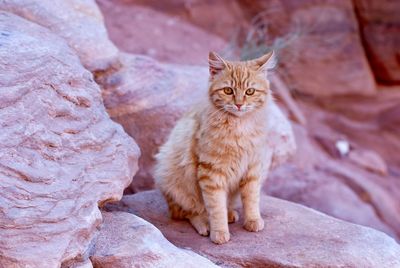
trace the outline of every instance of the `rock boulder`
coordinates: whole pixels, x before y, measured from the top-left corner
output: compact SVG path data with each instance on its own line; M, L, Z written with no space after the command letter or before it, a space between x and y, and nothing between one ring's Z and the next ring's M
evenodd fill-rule
M227 42L220 37L193 25L175 16L170 16L164 13L165 9L169 3L157 1L161 10L156 10L145 6L151 2L132 4L126 1L97 0L98 3L105 17L106 26L109 32L110 38L122 51L137 54L146 55L161 61L165 62L185 64L207 64L207 60L206 56L210 50L219 51L225 48Z
M55 34L63 38L68 44L76 52L84 66L91 71L105 70L117 64L118 50L108 38L107 32L103 22L103 17L99 9L94 0L42 0L38 1L34 0L15 0L11 1L0 1L0 10L4 10L18 15L49 29Z
M111 268L148 267L158 268L171 267L183 267L194 268L201 267L207 268L218 267L205 258L198 255L192 251L178 248L165 239L159 230L151 224L140 218L129 213L121 212L103 212L104 223L101 228L100 233L95 245L93 254L90 258L95 268Z
M84 261L88 258L88 250L101 220L101 214L97 206L107 201L120 199L124 189L130 182L137 169L139 149L132 139L123 131L122 127L110 120L104 108L99 87L94 81L91 73L83 67L78 57L65 41L45 28L10 13L0 11L0 175L0 267L56 267L72 265Z
M368 268L381 267L390 268L400 266L400 245L387 235L373 229L353 224L336 219L316 211L287 201L265 196L261 200L261 213L267 225L263 231L256 233L246 232L241 225L241 221L230 225L231 239L226 245L215 245L206 237L199 236L188 222L172 220L168 218L167 206L160 192L153 190L132 195L124 196L119 204L107 206L108 210L120 210L133 213L154 224L165 236L169 240L181 247L188 247L192 250L207 257L222 267L362 267Z
M361 36L364 42L366 53L377 80L382 83L389 84L400 84L400 19L399 14L400 6L400 2L387 0L382 1L364 0L353 0L358 17L361 30Z
M328 0L322 1L318 0L298 1L288 0L264 1L240 0L246 7L246 11L255 21L253 28L263 32L266 45L275 47L279 51L281 72L290 88L304 94L319 97L324 97L342 95L372 95L376 92L374 77L365 54L359 34L358 23L351 0L338 1Z

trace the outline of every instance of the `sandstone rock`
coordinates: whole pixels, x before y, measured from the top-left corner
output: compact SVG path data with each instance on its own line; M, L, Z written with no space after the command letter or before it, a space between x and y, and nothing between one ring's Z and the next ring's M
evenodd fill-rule
M395 133L400 133L400 99L398 103L398 104L395 105L381 112L378 117L378 121L380 126L384 129L391 131Z
M338 218L378 229L398 239L400 238L400 211L398 205L400 201L400 184L396 167L399 160L395 152L399 145L399 135L377 127L377 118L381 111L397 103L394 94L383 96L384 91L380 91L378 96L365 100L359 98L353 99L331 99L329 104L330 112L326 111L310 103L299 103L307 119L307 128L294 123L294 129L298 150L290 163L271 173L264 189L268 194L295 202L300 203ZM375 172L371 172L355 163L348 157L337 158L328 150L314 139L315 134L332 144L343 137L353 145L353 150L365 151L379 150L379 155L383 156L387 167L388 173L385 177Z
M376 77L379 82L390 84L400 84L400 66L399 62L400 48L400 19L399 15L400 7L400 2L387 0L382 1L364 0L353 0L360 24L360 27L362 31L362 36L369 61Z
M134 179L131 187L134 192L145 189L153 188L152 171L154 161L153 157L157 152L160 145L164 143L170 131L179 117L201 98L206 97L208 78L208 72L207 68L195 66L185 66L170 64L162 64L148 57L140 56L124 55L121 61L124 68L114 73L97 79L104 86L103 99L108 112L113 119L124 127L125 131L135 138L142 150L142 155L139 161L140 169ZM270 146L273 151L273 166L278 165L286 160L295 148L294 138L288 121L276 105L272 105L270 120L271 132L268 138Z
M341 97L335 97L328 100L319 100L320 107L310 103L302 106L302 111L306 113L309 118L309 131L313 133L323 132L327 134L334 133L348 139L359 148L363 148L377 152L384 160L390 169L395 169L400 166L400 154L396 153L400 150L399 120L400 94L400 87L384 87L380 86L377 95L370 97L353 96Z
M93 268L92 262L89 259L83 262L84 263L79 263L73 267L67 267L70 268Z
M191 267L195 268L200 267L218 267L205 258L200 256L189 250L181 249L178 248L165 239L161 232L151 224L140 218L129 213L121 212L103 212L104 223L101 228L100 233L95 245L93 254L90 258L93 264L97 268L117 268L140 267Z
M393 239L378 231L339 220L296 204L263 195L261 203L262 215L266 224L265 229L258 233L251 233L244 230L240 223L230 224L231 241L221 246L213 244L208 238L199 236L188 222L171 220L167 216L167 205L158 191L149 191L123 197L119 205L110 206L109 210L121 210L133 213L149 221L159 228L166 238L181 247L189 247L194 251L206 256L223 267L366 267L395 267L400 266L400 246Z
M137 169L138 147L120 126L110 120L103 106L100 89L93 81L92 74L83 67L79 59L65 41L44 28L10 13L0 11L0 174L0 267L49 267L72 266L76 263L84 264L87 258L88 249L102 218L97 204L121 198L123 190L130 182Z
M290 165L283 165L272 172L269 177L263 188L264 192L272 196L307 206L314 209L339 219L366 226L379 230L395 238L398 238L396 224L391 224L390 219L386 220L381 214L390 215L394 215L398 211L393 206L396 201L390 198L385 198L384 202L391 204L380 207L376 206L368 196L375 195L374 189L369 188L365 189L361 188L358 184L352 183L352 179L341 180L340 177L323 170L313 169L303 170L296 166ZM375 185L378 189L382 186ZM390 193L386 192L387 196Z
M277 46L279 51L281 72L288 85L294 90L314 96L327 96L356 94L361 95L372 95L375 91L375 85L374 78L365 56L359 35L358 25L351 0L339 1L328 0L324 1L315 0L301 1L286 0L268 1L253 1L244 0L240 1L246 3L247 11L251 16L258 16L254 28L264 32L266 45Z
M150 56L161 61L166 61L172 63L195 64L207 64L207 55L210 50L221 51L226 45L226 41L219 37L192 25L175 16L169 16L166 14L144 6L120 1L99 0L98 3L105 15L105 22L110 34L110 39L123 51L137 54L141 54ZM169 4L165 2L160 3L164 7Z
M303 107L303 111L307 111L308 129L297 124L292 124L298 148L293 158L286 164L272 171L263 189L269 195L302 204L337 218L377 229L399 239L400 213L397 207L399 192L395 190L398 184L397 180L391 176L382 177L367 171L353 162L347 157L339 158L331 156L331 152L319 144L312 136L316 133L333 144L340 134L336 133L326 125L317 123L326 121L326 114L320 110L313 109L309 111Z
M162 12L171 17L178 18L186 23L193 24L227 40L231 40L240 28L248 24L247 15L242 10L247 8L240 1L222 0L215 1L209 0L171 0L162 2L155 0L109 0L115 6L122 6L127 9L130 6L144 6L160 12ZM105 14L107 18L107 10L102 9Z
M306 125L306 119L290 93L289 87L285 84L277 73L273 73L270 78L271 82L273 86L274 93L278 93L273 95L275 96L273 97L277 96L280 98L287 108L289 110L291 118L293 118L293 121L300 123L302 125Z
M57 35L65 39L70 47L74 49L85 67L92 71L104 70L117 63L118 49L109 41L103 21L102 15L94 0L42 0L38 1L34 0L18 0L8 1L2 0L0 3L0 10L8 11L18 15L47 28Z
M364 168L382 175L386 175L388 174L388 170L387 166L385 162L380 155L373 151L369 150L354 150L349 153L349 157L351 161Z
M339 1L328 0L324 1L315 0L301 1L286 0L264 1L255 1L241 0L236 2L232 1L195 1L177 0L167 3L159 3L159 1L145 1L137 0L131 1L117 0L109 1L101 0L108 27L118 44L124 44L123 48L133 47L131 52L141 52L145 50L132 50L136 47L141 48L152 47L156 48L154 56L172 62L205 64L201 54L194 54L179 45L184 42L185 46L190 47L183 36L169 39L168 35L163 38L164 42L161 46L141 33L151 36L145 28L128 28L128 18L135 17L134 11L141 10L137 5L145 5L149 14L151 8L164 13L167 21L178 21L178 18L199 26L208 31L215 33L225 38L230 44L222 51L228 54L251 55L269 47L275 47L279 52L280 60L279 71L290 88L301 93L321 97L341 95L372 95L376 92L374 77L364 52L359 34L358 23L351 0ZM215 38L201 34L182 23L180 27L197 33L190 39L198 40L197 35L208 39L200 42L205 48L196 48L197 51L203 51L213 46ZM245 33L253 32L262 33L264 43L260 43L252 38L240 38L236 41L236 33L241 31ZM177 43L180 50L172 49L166 49L163 53L163 46L174 48ZM240 47L242 40L247 40L245 46ZM185 31L185 36L191 36L190 32ZM155 23L152 17L149 23ZM144 12L143 21L147 17ZM157 13L157 17L161 17L161 13ZM121 32L117 27L122 28Z

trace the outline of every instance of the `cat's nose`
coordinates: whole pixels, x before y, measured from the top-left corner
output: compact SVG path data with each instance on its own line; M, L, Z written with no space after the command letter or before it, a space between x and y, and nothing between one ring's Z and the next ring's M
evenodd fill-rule
M242 105L243 104L236 104L236 105L238 109L239 111L240 109Z

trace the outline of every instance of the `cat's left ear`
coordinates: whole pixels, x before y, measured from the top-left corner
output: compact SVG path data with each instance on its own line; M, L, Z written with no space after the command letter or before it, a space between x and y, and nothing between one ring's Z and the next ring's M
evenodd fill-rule
M272 51L254 60L253 61L256 66L258 69L259 70L266 71L274 68L275 67L277 62L276 57L274 51Z
M211 78L215 76L215 75L219 73L226 68L226 63L217 53L213 52L209 52L208 63L209 61L209 70Z

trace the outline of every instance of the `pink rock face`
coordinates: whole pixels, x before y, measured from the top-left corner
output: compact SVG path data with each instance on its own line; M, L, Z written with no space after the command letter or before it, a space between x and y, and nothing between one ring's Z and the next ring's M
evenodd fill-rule
M123 6L125 15L131 13L129 7L143 6L167 14L169 17L178 18L183 21L194 25L207 31L223 38L226 40L230 40L240 27L248 24L247 19L247 15L242 11L247 8L241 1L221 0L216 1L210 0L171 0L161 2L157 0L108 0L108 2L115 6ZM109 9L115 9L111 5L107 5L107 8L103 8L102 4L105 0L98 0L100 3L100 7L105 15L105 18L109 16ZM115 43L119 46L118 42Z
M139 170L132 183L131 190L134 192L153 188L153 180L152 171L154 164L154 156L158 151L159 147L163 144L172 128L183 113L187 111L202 98L207 98L208 69L204 67L192 66L184 66L172 64L162 64L150 58L141 56L124 55L121 61L123 67L115 73L99 76L97 80L103 85L103 97L106 108L112 119L121 124L127 133L131 135L138 143L142 151L142 155L139 161ZM265 138L269 140L269 147L265 150L271 150L272 158L272 165L276 166L282 163L292 154L295 149L294 137L289 122L274 103L270 108L270 136Z
M222 267L363 267L367 268L382 267L396 267L400 265L400 246L392 238L376 230L341 221L300 205L270 197L263 196L261 200L261 213L266 225L263 231L256 233L247 232L241 227L242 221L230 225L231 240L222 246L213 244L208 238L199 236L187 221L173 221L167 217L167 206L159 191L148 191L132 195L124 196L118 205L108 206L108 210L121 210L133 213L152 223L159 228L168 240L181 247L188 247L192 250L210 259Z
M104 221L97 239L92 256L90 258L95 268L118 268L141 267L152 267L157 268L172 267L205 268L218 267L205 258L198 255L192 251L178 248L166 239L156 227L142 219L132 214L123 212L102 212Z
M305 1L280 0L276 1L242 1L248 3L249 11L253 16L258 15L266 26L264 27L266 43L271 45L275 42L285 40L282 44L277 44L283 76L290 88L304 94L321 97L343 95L373 95L375 91L375 82L363 49L359 35L359 29L351 0L339 1L328 0L324 1L314 0Z
M386 164L380 155L372 151L364 150L354 150L356 151L351 151L349 155L350 160L362 167L373 172L383 175L387 175L388 172Z
M88 248L101 221L101 216L98 205L110 200L118 200L137 169L138 147L119 125L110 120L103 106L100 89L93 81L92 74L83 67L78 57L65 41L46 29L15 15L5 12L0 12L0 172L0 267L56 267L72 265L81 261L87 266Z
M390 127L395 121L387 120L387 129L378 127L382 121L377 119L382 115L381 111L391 111L393 106L398 106L400 95L392 91L380 91L376 97L370 98L350 98L328 99L326 105L330 111L309 102L299 102L308 122L306 127L295 124L294 129L298 149L296 155L290 163L272 172L264 187L265 192L271 195L305 205L344 220L378 229L398 239L400 238L400 186L398 166L400 159L396 153L400 149L399 136L395 129ZM350 145L350 154L342 156L331 152L335 149L335 142L340 139L346 140Z
M328 0L324 1L314 0L305 1L287 0L261 1L254 0L226 1L196 1L176 0L167 2L135 0L114 0L108 1L100 0L101 6L105 16L110 35L117 45L129 52L142 53L148 48L153 48L156 52L151 55L157 59L177 63L206 64L205 58L207 50L217 49L215 36L207 36L203 31L200 35L195 25L226 40L226 46L220 51L233 58L254 57L254 53L273 47L279 52L279 71L291 89L304 94L320 97L343 95L372 95L376 92L374 77L365 54L359 34L358 23L351 0L339 1ZM148 40L148 27L158 29L157 20L153 17L159 18L164 17L163 21L180 21L180 24L168 28L168 33L161 43ZM235 41L245 39L240 33L246 35L251 32L262 33L261 44L251 40L243 47L238 47ZM147 14L153 12L158 16L152 16L147 26L127 27L138 16L137 12L142 13L141 19L145 20ZM189 49L192 43L205 44L204 48ZM259 29L251 23L258 21ZM186 36L190 36L192 41L187 42Z
M163 143L175 123L183 113L201 97L205 94L207 83L206 79L199 80L198 77L206 78L208 71L204 68L187 66L183 67L175 65L164 65L150 58L142 56L124 55L122 60L123 67L117 72L97 79L103 86L103 95L104 103L111 118L122 125L127 133L136 139L142 152L139 162L139 170L133 180L131 188L134 191L153 188L152 169L154 162L154 156L158 151L159 146Z
M226 45L226 41L220 37L187 23L181 18L169 16L163 13L147 7L140 5L125 4L121 1L99 0L99 5L105 14L106 24L110 34L110 39L123 51L138 54L148 55L161 61L165 61L174 63L193 64L206 64L207 60L206 56L210 50L222 50ZM159 3L164 6L167 2Z
M34 0L15 0L11 1L0 1L0 10L4 10L18 15L49 29L55 34L65 39L69 46L74 49L84 66L91 71L104 70L117 63L118 50L108 38L104 24L102 15L94 0L42 0L38 1Z
M400 84L400 19L399 15L400 5L400 1L393 1L353 0L359 20L366 51L376 78L380 82L388 84Z

